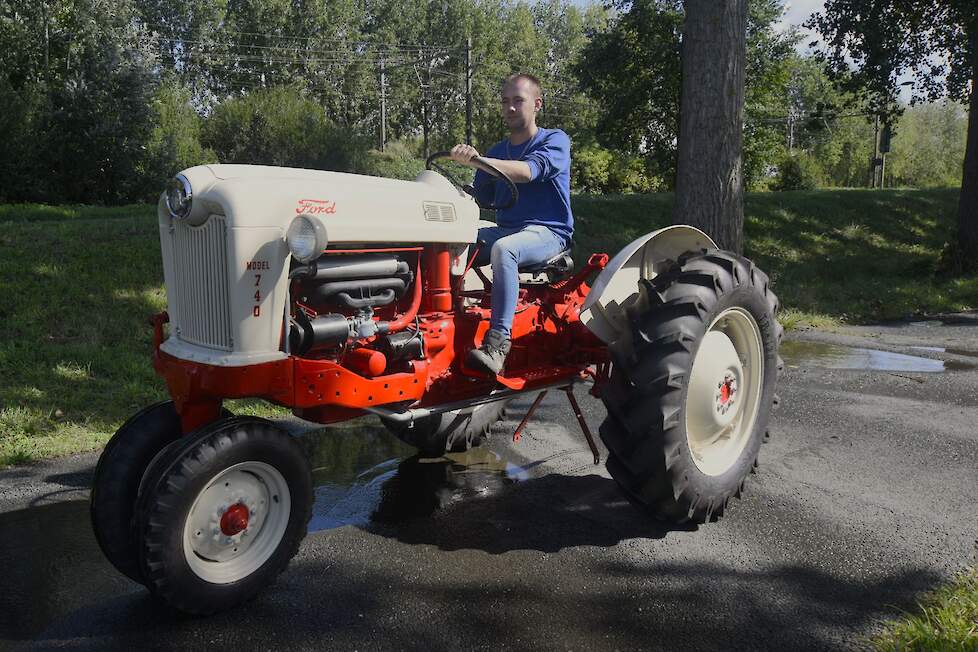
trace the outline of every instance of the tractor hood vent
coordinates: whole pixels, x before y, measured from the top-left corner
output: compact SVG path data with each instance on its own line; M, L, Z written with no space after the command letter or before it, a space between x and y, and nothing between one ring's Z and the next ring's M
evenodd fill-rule
M446 203L424 202L424 210L425 220L429 221L444 222L456 222L455 208L452 204Z

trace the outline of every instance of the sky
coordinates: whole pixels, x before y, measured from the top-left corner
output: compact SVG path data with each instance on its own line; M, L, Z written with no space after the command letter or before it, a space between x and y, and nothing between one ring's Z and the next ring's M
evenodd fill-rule
M788 0L784 3L785 9L785 13L778 26L784 29L790 26L799 26L803 23L814 13L824 8L824 0ZM808 45L816 36L811 30L801 29L802 38L797 47L798 51L806 54L809 50Z

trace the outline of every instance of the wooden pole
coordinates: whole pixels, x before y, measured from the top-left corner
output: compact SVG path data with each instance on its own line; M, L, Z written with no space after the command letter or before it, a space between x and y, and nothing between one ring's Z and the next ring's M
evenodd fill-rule
M381 151L385 151L386 139L386 87L385 64L383 56L380 60L380 100L381 104L380 109L380 147Z
M465 89L466 99L466 144L472 145L472 73L471 56L472 42L471 37L467 37L465 57L466 73Z

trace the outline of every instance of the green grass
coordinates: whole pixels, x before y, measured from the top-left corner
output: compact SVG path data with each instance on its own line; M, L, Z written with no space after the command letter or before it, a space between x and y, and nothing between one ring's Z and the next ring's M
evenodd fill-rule
M841 322L855 323L978 308L978 278L938 279L935 275L941 250L954 234L958 195L955 189L874 191L851 189L748 194L745 201L745 253L770 275L786 312L786 322L824 327ZM624 244L650 230L670 224L672 195L664 194L640 196L575 196L573 205L578 227L574 237L576 258L582 260L592 251L617 252Z
M120 207L0 205L0 321L0 367L5 371L0 387L0 465L99 448L130 413L165 396L165 389L150 366L151 333L146 318L165 307L155 207L142 205ZM788 326L830 327L842 321L865 321L921 313L974 308L978 298L978 279L938 280L933 273L941 247L953 232L957 191L881 191L848 190L752 194L746 200L748 255L770 274L785 307L781 320ZM573 197L578 226L575 241L576 260L583 262L591 251L614 253L637 236L669 223L672 197L667 194ZM265 415L281 412L260 401L238 401L229 406L238 413Z
M154 374L150 363L151 337L148 316L165 308L155 207L145 205L107 208L0 205L0 278L0 367L5 372L0 387L0 466L100 448L125 418L145 405L165 398L165 386ZM262 414L268 411L263 402L245 401L231 407L242 413Z
M885 623L882 632L872 638L870 642L874 649L882 651L901 651L908 650L931 651L978 651L978 568L972 568L963 572L950 584L940 588L924 597L919 604L918 613L907 614L902 618Z

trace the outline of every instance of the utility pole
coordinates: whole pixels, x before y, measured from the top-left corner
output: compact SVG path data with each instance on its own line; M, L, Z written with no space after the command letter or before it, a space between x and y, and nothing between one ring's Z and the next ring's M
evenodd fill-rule
M385 64L384 58L380 57L380 99L381 103L380 110L380 147L381 151L385 151L386 137L386 87Z
M793 153L794 131L795 117L795 108L793 106L789 108L788 121L788 147L789 155Z
M49 14L47 1L43 5L44 29L44 71L45 79L47 79L49 75Z
M875 118L874 140L871 173L871 179L870 188L877 188L877 174L879 154L879 128L880 118L878 113Z
M472 41L469 35L466 42L465 60L466 70L465 88L466 100L466 144L472 145L472 72L471 57Z
M878 149L880 153L879 166L880 164L880 188L885 187L885 176L886 156L891 151L892 129L888 121L883 125L880 137Z

